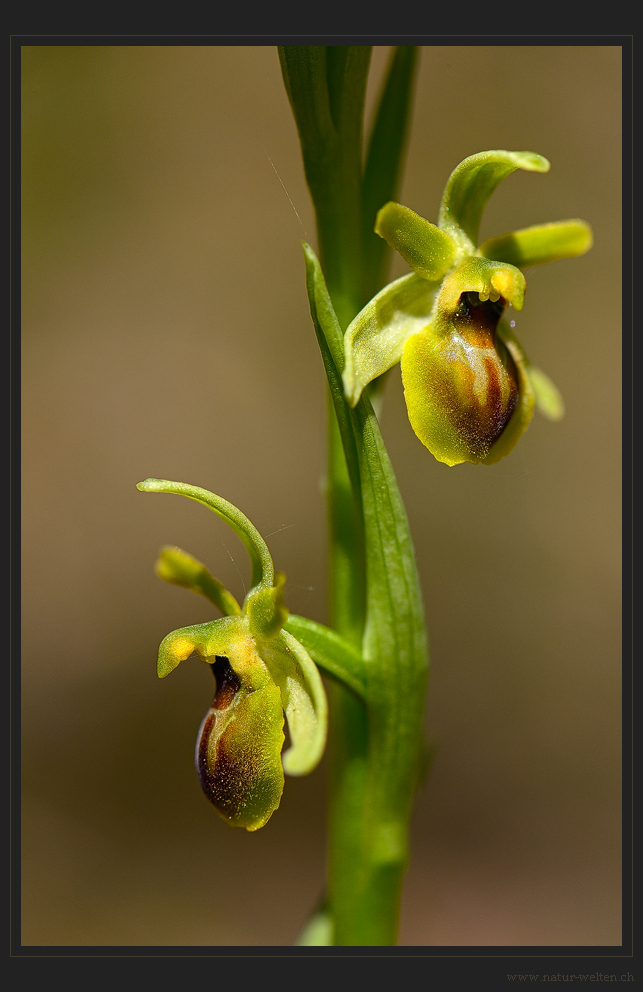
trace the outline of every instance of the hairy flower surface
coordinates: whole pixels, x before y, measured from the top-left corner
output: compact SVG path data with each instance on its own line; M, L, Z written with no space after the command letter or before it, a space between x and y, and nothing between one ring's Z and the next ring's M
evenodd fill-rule
M400 203L388 202L378 213L375 230L414 270L386 286L357 316L348 327L344 341L344 390L353 407L368 384L400 361L409 419L417 436L438 460L452 466L463 462L492 464L511 451L530 422L536 405L547 418L557 420L564 414L562 400L550 378L530 364L504 316L507 307L522 310L526 285L522 267L581 254L591 248L592 236L587 223L576 219L532 227L487 240L476 248L479 225L486 201L502 179L517 169L541 172L550 170L546 158L529 152L487 151L467 158L452 172L443 195L437 227Z

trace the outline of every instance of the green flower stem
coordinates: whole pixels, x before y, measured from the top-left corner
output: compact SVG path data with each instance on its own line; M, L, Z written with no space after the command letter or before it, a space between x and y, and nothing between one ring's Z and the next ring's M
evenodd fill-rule
M390 945L396 942L401 884L408 857L407 844L408 822L419 771L428 658L422 603L407 519L377 421L368 399L362 399L354 411L349 408L344 395L340 368L334 362L334 343L338 329L319 263L309 247L304 245L311 310L348 461L352 466L352 451L357 452L360 499L363 513L366 555L366 621L363 641L367 708L334 694L339 707L335 722L339 731L331 741L331 762L342 771L332 781L330 820L330 910L334 926L334 944L348 946Z
M321 268L306 245L308 296L333 400L329 416L328 491L330 546L330 622L340 635L365 653L367 706L338 684L330 686L329 795L329 868L327 910L331 926L320 928L324 938L306 933L301 943L327 940L332 927L332 943L341 946L395 945L400 893L406 858L408 820L415 783L425 689L426 650L419 594L404 511L370 403L362 399L358 411L350 411L342 393L343 331L384 280L388 251L373 233L377 209L394 196L408 119L415 49L395 50L371 134L364 170L361 159L363 99L370 51L361 48L281 48L280 57L287 90L299 132L306 175L316 212ZM414 618L411 639L404 615L410 608ZM404 555L400 556L399 527L405 532Z

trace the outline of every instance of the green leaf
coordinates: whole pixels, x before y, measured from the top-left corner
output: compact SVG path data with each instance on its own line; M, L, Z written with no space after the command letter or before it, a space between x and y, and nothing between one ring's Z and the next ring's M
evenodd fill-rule
M306 177L315 208L320 253L323 258L340 322L344 328L363 304L362 289L361 185L362 177L362 118L370 53L369 46L287 46L280 49L282 68L299 133Z
M330 109L335 128L341 142L353 142L357 139L361 144L362 122L366 85L372 50L372 46L340 46L326 46L326 72Z
M539 225L507 233L500 236L488 239L479 246L478 253L486 258L510 263L520 268L564 258L582 255L591 248L593 241L591 228L583 220L573 219Z
M547 173L551 164L543 157L531 152L512 152L501 150L493 150L472 155L461 162L451 174L444 191L439 216L439 227L453 236L465 250L471 251L476 245L482 213L488 200L501 181L517 169Z
M385 372L400 360L406 340L410 335L423 329L428 323L439 282L431 283L413 272L391 283L378 293L355 318L348 327L344 339L344 366L343 381L346 396L350 405L355 406L359 400L366 385Z
M410 209L395 202L388 202L378 212L374 231L400 254L416 273L428 280L437 280L443 277L456 259L458 246L451 236Z
M418 48L414 46L397 46L393 49L389 67L369 140L362 183L362 225L364 264L364 293L367 300L373 297L385 280L385 269L389 252L386 244L374 234L374 225L377 212L385 202L396 198L400 180L410 121L413 85L418 59Z
M359 465L350 415L345 400L341 375L344 365L343 337L339 323L335 314L318 259L310 246L302 242L305 258L307 288L312 317L326 373L344 450L349 477L356 497L359 501L360 480Z
M404 845L389 843L390 838L399 836L398 824L406 822L417 774L418 744L420 739L428 663L428 653L422 601L411 538L405 510L371 404L364 397L353 411L348 408L328 342L333 340L335 322L326 320L332 308L319 263L309 248L306 252L307 280L311 310L350 468L357 457L359 491L363 512L367 569L367 607L363 651L372 725L372 749L377 756L378 780L371 784L384 816L377 829L383 836L371 840L395 860L404 858Z
M337 133L332 119L328 89L326 58L326 46L280 46L278 50L284 82L300 137L305 168L315 171L328 156L330 148L337 143Z
M178 482L149 478L136 485L138 490L145 492L159 492L183 495L210 508L234 530L246 547L250 556L252 567L252 586L272 586L274 581L274 566L267 546L258 531L245 515L232 504L218 496L204 489Z

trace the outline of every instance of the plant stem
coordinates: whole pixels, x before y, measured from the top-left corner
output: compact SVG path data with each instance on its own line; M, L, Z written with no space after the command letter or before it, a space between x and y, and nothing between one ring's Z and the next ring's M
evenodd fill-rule
M383 946L396 944L401 886L407 859L408 822L415 785L426 681L426 652L421 604L405 513L370 403L362 400L359 417L349 413L341 388L336 386L329 409L327 494L329 530L330 626L364 653L369 691L369 707L339 685L330 686L328 865L328 904L335 946ZM396 50L371 141L364 186L362 162L362 117L370 49L350 47L290 47L279 50L284 80L300 134L305 171L316 212L320 260L328 292L342 332L379 286L387 259L378 244L365 251L365 230L372 239L375 210L393 195L404 138L415 55L414 49ZM394 591L387 579L387 569L394 560L397 586ZM336 364L325 354L326 374L337 376ZM375 160L386 146L388 158L381 169ZM378 511L377 500L389 500L383 516Z

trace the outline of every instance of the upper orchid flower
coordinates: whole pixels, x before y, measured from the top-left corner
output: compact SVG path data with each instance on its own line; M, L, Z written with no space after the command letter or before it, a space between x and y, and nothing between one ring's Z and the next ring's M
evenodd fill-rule
M389 284L368 303L347 328L345 339L344 389L350 404L355 407L366 385L400 361L409 419L418 437L439 461L452 465L464 462L492 464L509 453L527 428L536 404L544 415L555 420L563 416L563 403L555 386L543 372L531 366L510 327L501 317L507 306L522 310L526 284L522 267L585 253L592 245L591 230L585 222L575 219L531 227L492 238L475 247L484 205L500 182L517 168L545 173L550 167L548 161L535 153L496 150L479 153L464 160L452 173L444 191L437 226L397 203L389 202L378 212L375 230L414 270Z

